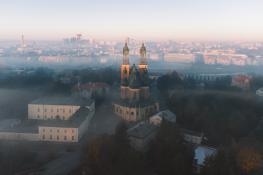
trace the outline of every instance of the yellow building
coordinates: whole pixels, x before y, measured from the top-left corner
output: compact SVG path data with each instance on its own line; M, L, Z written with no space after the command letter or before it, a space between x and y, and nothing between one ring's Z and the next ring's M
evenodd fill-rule
M81 99L66 97L47 97L45 98L41 98L33 101L29 104L28 105L28 118L31 119L46 120L50 119L54 119L69 120L72 115L77 111L78 111L81 106L84 106L90 103Z
M17 140L38 141L61 142L78 142L88 129L90 122L93 117L95 113L95 102L92 100L86 100L74 98L66 97L51 97L38 99L28 104L28 119L20 123L8 128L0 129L0 139L7 140Z
M65 120L59 121L60 120L51 121L53 120L47 121L49 120L42 121L39 125L38 130L39 136L39 140L44 141L65 142L78 142L86 131L88 130L88 128L90 121L94 115L95 111L86 107L81 107L69 120Z

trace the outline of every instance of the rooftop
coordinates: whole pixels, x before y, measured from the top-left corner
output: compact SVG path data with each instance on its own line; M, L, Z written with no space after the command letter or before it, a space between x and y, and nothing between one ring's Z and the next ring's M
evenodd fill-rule
M156 114L157 115L168 121L173 122L177 121L176 120L176 115L172 112L169 110L163 110L165 111L161 111Z
M184 135L185 134L196 136L201 137L203 136L203 133L199 132L186 129L181 129L181 131Z
M38 104L55 105L66 105L83 106L88 106L92 104L93 100L89 99L78 98L70 97L44 97L35 100L30 103L31 104Z
M143 139L144 138L153 133L154 132L156 132L158 127L149 123L142 122L140 123L139 123L133 127L129 129L128 130L127 132L129 136L130 136Z

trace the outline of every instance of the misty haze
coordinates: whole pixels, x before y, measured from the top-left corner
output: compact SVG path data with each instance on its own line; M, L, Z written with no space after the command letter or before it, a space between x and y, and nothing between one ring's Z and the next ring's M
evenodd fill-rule
M10 0L0 2L0 162L0 175L223 175L263 175L263 24L263 0L236 0L206 1L184 0L143 1L98 0L93 2L81 0L71 1L51 0L41 1L27 0L29 1Z

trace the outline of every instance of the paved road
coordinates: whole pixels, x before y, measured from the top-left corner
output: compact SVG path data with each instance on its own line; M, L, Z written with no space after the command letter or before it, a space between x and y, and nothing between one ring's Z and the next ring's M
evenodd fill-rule
M93 118L89 127L88 131L77 146L75 152L70 153L64 152L59 158L54 160L43 166L44 171L40 174L45 175L64 175L69 173L76 168L77 168L80 162L81 148L81 146L86 145L89 140L102 134L113 134L115 130L116 125L118 124L120 120L117 116L113 114L112 109L111 100L106 100L103 104L96 108L96 112L94 118Z

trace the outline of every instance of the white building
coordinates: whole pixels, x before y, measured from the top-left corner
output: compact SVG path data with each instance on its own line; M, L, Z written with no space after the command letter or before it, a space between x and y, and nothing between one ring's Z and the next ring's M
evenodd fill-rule
M93 117L95 113L95 104L93 100L85 100L62 97L57 97L55 98L47 98L39 99L34 101L28 105L28 120L7 128L0 128L0 139L11 140L43 141L62 142L78 142L87 130L89 126L90 121Z
M91 110L85 107L81 107L71 118L70 120L59 121L44 121L39 125L38 130L39 136L39 140L44 141L67 142L78 142L86 131L87 131L90 121L91 120L93 116L95 111L91 111Z
M214 156L216 154L217 150L214 148L209 147L205 146L199 146L195 148L194 155L194 163L193 161L194 171L196 173L200 173L201 168L203 167L206 159L207 158L211 156Z
M176 123L176 115L169 110L163 110L165 111L161 111L154 115L149 118L149 122L152 124L159 126L160 126L163 120L174 123Z
M195 60L195 55L191 54L187 54L173 53L166 53L164 56L164 60L167 62L171 62L186 63L193 63Z
M183 134L184 141L185 141L192 144L200 145L202 142L204 138L204 134L199 132L189 130L185 129L181 129L181 133Z
M89 99L89 101L78 98L62 97L48 97L44 98L41 98L33 101L29 104L28 105L28 118L31 119L46 120L50 119L54 119L69 120L74 113L79 110L81 106L89 106L91 102ZM94 103L91 108L95 108Z
M260 97L263 97L263 88L261 88L256 91L256 95Z

